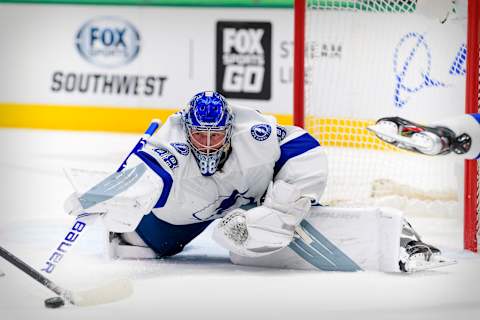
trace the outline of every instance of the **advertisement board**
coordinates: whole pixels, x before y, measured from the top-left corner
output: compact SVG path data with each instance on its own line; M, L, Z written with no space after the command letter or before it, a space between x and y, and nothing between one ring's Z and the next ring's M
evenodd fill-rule
M3 49L0 61L0 105L3 111L1 126L13 126L21 120L17 113L28 107L37 112L25 126L42 116L68 117L71 108L89 108L85 120L99 110L115 110L105 118L124 116L107 130L131 131L123 122L127 119L133 123L136 117L122 112L135 110L164 119L184 105L197 92L203 90L219 90L233 103L244 105L278 116L281 123L290 124L293 107L293 8L253 8L94 6L14 4L0 4L0 40ZM357 30L349 29L349 16L344 13L320 20L314 28L333 31L335 36L320 37L308 46L308 52L316 61L316 72L306 74L314 80L314 91L329 90L329 95L337 98L327 102L329 108L353 115L356 109L375 105L386 114L421 114L423 119L433 113L446 116L458 112L458 105L463 107L465 40L457 26L426 26L414 19L408 25L389 16L379 20L360 15L357 19L365 19L364 27ZM370 48L377 53L375 58L357 48ZM370 59L374 59L375 78L371 69ZM323 74L335 75L336 83ZM350 79L361 79L361 86Z

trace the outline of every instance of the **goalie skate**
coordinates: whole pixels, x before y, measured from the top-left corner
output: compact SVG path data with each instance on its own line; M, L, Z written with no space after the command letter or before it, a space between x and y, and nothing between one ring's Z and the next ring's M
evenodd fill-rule
M401 252L402 257L399 262L399 266L401 271L410 273L415 272L442 267L450 265L457 263L456 260L447 258L442 256L440 250L432 246L419 241L413 241L409 242L405 248L401 247L402 254Z
M443 127L429 127L420 125L399 117L389 117L380 119L374 124L366 128L374 133L382 140L399 148L428 155L436 155L449 153L456 140L454 132L447 128Z

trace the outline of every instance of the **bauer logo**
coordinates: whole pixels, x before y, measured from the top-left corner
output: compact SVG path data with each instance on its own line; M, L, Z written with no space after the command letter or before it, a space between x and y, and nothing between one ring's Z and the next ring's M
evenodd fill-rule
M76 46L80 54L84 59L93 64L98 66L110 68L125 65L135 59L139 52L140 48L140 35L134 26L128 22L122 19L113 17L98 17L88 21L81 27L76 36Z
M231 22L221 21L217 23L216 38L216 90L229 98L248 99L269 100L271 96L271 36L272 30L271 23L265 22Z

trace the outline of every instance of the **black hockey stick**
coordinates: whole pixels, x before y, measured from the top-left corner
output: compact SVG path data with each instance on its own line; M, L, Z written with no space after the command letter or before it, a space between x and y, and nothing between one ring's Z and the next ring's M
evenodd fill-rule
M76 292L65 289L61 287L34 269L29 265L2 247L0 245L0 256L25 273L45 287L49 289L70 303L79 306L86 306L107 303L119 300L127 297L131 294L133 290L130 282L125 280L118 280L97 288L85 291L80 291ZM48 307L53 308L59 307L63 305L63 300L57 296L46 300L44 304Z
M121 299L130 295L133 290L131 282L127 280L117 280L97 288L90 290L79 292L75 292L68 290L62 288L18 258L0 246L0 256L11 263L29 276L58 295L45 301L46 307L54 308L62 306L64 303L63 299L74 305L83 306L107 303ZM69 231L67 235L57 248L61 254L56 251L51 255L46 265L42 270L50 274L65 252L65 247L68 248L78 238L78 232L82 231L86 224L76 219L74 226ZM153 135L160 125L160 120L154 119L142 137L117 170L117 172L122 171L129 156L144 145L147 139Z
M31 267L26 263L2 247L0 245L0 256L28 275L41 284L49 289L55 293L59 295L64 296L66 291L44 276L42 274Z

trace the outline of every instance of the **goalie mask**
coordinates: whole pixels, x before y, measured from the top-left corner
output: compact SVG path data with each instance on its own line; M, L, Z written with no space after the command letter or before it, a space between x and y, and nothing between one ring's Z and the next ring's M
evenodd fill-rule
M207 176L213 175L217 170L221 161L225 159L230 148L230 143L234 116L224 97L217 92L205 91L197 94L192 98L188 105L182 112L182 117L188 142L199 166L202 175Z

